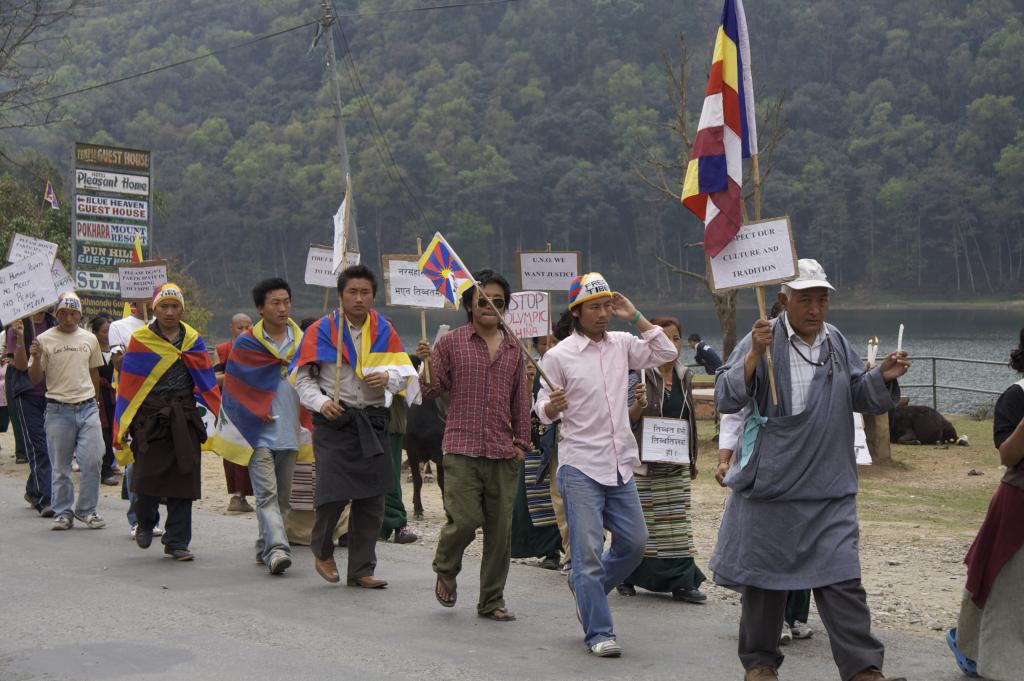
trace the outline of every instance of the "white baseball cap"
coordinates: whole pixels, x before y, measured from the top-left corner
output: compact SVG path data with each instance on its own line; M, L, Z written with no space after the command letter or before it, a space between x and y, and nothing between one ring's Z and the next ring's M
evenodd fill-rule
M815 259L799 259L798 264L799 276L794 280L785 283L785 285L794 290L802 290L814 288L826 288L832 291L837 290L828 282L826 274L822 266Z

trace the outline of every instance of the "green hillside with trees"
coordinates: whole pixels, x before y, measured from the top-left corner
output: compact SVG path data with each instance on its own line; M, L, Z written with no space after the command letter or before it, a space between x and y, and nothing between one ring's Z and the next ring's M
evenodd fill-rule
M678 118L664 59L678 67L680 35L686 45L686 118L691 134L696 125L721 6L720 0L525 0L420 11L430 0L351 0L340 3L339 64L363 258L377 264L381 253L414 251L416 237L442 230L472 268L492 265L512 274L516 249L581 249L587 266L672 299L702 300L703 288L657 265L656 256L701 272L701 224L674 199L649 185L661 166L667 186L679 193L678 164L689 152L671 124ZM844 288L926 298L1012 295L1020 291L1024 262L1024 27L1019 5L1005 0L750 0L747 4L763 144L777 136L765 183L765 216L791 215L801 256L817 258ZM23 167L4 161L5 182L37 184L39 175L51 175L66 200L72 142L89 141L152 149L161 204L155 227L155 248L185 267L222 303L242 302L253 279L276 272L300 281L307 244L328 242L342 189L322 39L313 47L315 24L175 68L56 100L61 121L44 127L0 129L0 150ZM50 31L65 38L48 44L58 59L45 94L59 93L119 78L314 21L322 9L311 0L93 0ZM782 120L773 126L768 111L782 98Z

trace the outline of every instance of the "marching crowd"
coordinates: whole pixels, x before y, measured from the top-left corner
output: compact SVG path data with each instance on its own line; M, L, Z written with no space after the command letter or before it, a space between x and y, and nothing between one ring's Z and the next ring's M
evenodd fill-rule
M607 595L634 596L637 587L702 604L705 575L694 559L690 482L699 474L692 371L682 357L683 325L672 317L647 318L597 272L577 277L551 337L532 339L537 361L501 323L512 289L499 273L482 269L461 298L468 322L407 354L392 323L373 308L378 286L373 270L356 264L338 276L339 308L319 319L293 321L290 284L276 277L252 288L256 323L243 313L231 318L232 340L216 347L216 365L201 335L181 319L187 302L179 286L165 284L121 321L97 316L83 329L81 301L70 292L53 309L13 323L6 329L6 390L28 467L25 500L58 531L106 526L97 509L100 484L117 484L120 470L132 536L142 550L160 536L166 558L191 562L192 502L200 497L201 451L208 436L203 409L235 428L247 445L243 459L224 457L230 512L254 510L259 524L254 559L276 576L292 567L294 544L309 544L317 574L330 583L342 580L334 551L347 545L346 584L372 590L388 586L377 573L376 541L413 542L401 496L402 442L410 410L428 400L439 404L445 520L433 558L434 593L441 607L456 607L465 550L484 530L477 614L500 623L517 619L503 595L511 558L534 557L564 571L587 651L601 658L622 655ZM724 363L696 334L686 339L700 364L715 375L715 404L722 416L716 479L732 490L708 567L716 583L742 594L738 649L746 681L776 680L783 660L779 643L810 636L808 613L812 593L842 681L902 681L882 673L884 648L871 631L871 618L860 576L852 412L880 414L894 408L909 361L901 350L868 368L827 316L833 287L816 261L800 260L798 278L781 287L777 318L757 321ZM993 679L1013 679L1024 653L1020 584L1024 582L1024 468L1024 381L1007 390L996 409L995 440L1008 471L968 559L968 577L959 624L948 639L963 670ZM689 424L686 463L644 460L642 446L646 418L674 419ZM636 334L609 330L614 319L632 326ZM1024 374L1024 349L1017 349L1012 367ZM80 470L77 497L70 473Z

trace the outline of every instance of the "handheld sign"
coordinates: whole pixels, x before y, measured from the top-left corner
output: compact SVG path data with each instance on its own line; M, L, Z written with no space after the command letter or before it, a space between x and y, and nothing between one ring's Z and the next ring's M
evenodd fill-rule
M154 260L137 263L126 263L118 266L118 274L120 281L120 294L123 299L128 300L148 299L152 297L154 291L157 287L167 283L167 262L162 260Z
M761 287L774 284L781 284L798 277L797 255L788 216L743 225L733 239L714 257L706 256L710 287L716 293L741 288Z
M643 417L642 422L641 459L642 463L667 463L681 465L690 464L689 453L689 421L682 419Z
M443 309L446 302L445 298L419 268L419 257L411 255L383 255L383 268L386 305L390 306L435 309Z
M51 263L54 259L58 250L58 244L18 233L15 233L11 241L7 257L7 261L11 263L15 263L30 257L38 253L42 253L47 255Z
M533 291L513 292L509 306L504 316L504 322L506 327L521 339L546 336L550 333L549 296L548 292Z
M50 257L45 253L37 253L0 270L0 322L7 324L45 309L57 301L58 294L54 286Z
M74 291L74 281L70 274L60 260L55 258L51 268L51 272L55 289L58 294Z
M334 288L337 284L337 278L333 272L333 249L329 246L311 244L308 251L307 255L304 279L304 284L329 288Z
M520 289L528 290L568 291L572 281L580 274L581 255L579 251L557 252L548 252L544 251L530 252L517 252L520 275Z

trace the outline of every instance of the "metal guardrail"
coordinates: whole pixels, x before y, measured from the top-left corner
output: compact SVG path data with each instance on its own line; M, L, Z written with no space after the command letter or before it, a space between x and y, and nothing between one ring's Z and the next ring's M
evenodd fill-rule
M938 382L937 373L937 365L939 361L969 364L1006 367L1008 363L988 360L983 360L934 356L923 356L919 357L910 357L910 361L931 361L931 382L924 384L901 384L901 388L914 388L923 389L930 388L932 392L933 409L937 409L938 403L937 397L939 389L999 396L1003 391L998 391L942 384Z

